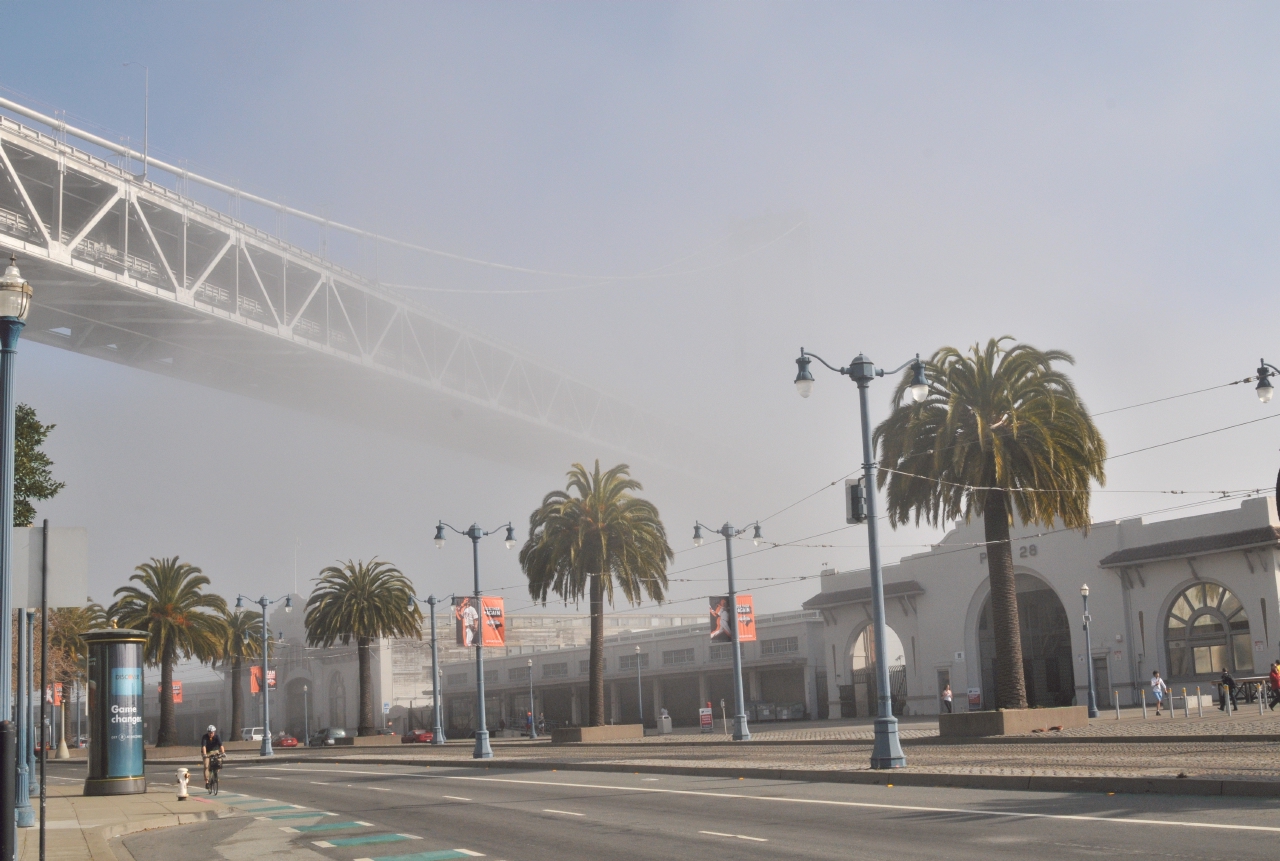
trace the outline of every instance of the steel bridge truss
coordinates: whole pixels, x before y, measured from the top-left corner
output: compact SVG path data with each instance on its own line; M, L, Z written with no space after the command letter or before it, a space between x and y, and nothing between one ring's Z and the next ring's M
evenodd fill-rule
M58 138L0 116L0 243L20 254L23 273L34 287L33 311L24 337L97 357L292 406L350 416L352 411L373 411L373 425L492 455L494 445L531 451L508 453L520 461L548 442L582 459L610 453L670 464L679 440L675 429L624 402L444 320L350 270L152 181L145 181L112 162L73 147Z

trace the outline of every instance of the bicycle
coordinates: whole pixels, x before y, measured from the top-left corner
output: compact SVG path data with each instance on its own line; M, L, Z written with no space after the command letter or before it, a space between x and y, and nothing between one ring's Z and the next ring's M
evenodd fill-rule
M221 753L214 753L209 756L209 773L208 794L215 797L219 791L219 774L222 767L225 755Z

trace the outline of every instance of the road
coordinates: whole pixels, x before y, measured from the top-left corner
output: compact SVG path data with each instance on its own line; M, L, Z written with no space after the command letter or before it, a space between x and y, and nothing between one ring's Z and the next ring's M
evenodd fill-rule
M1033 852L1044 859L1113 857L1223 859L1275 857L1280 834L1280 804L1267 800L1140 795L1060 794L823 784L626 774L393 766L236 763L225 771L223 799L240 807L241 818L126 837L125 845L137 860L179 856L185 861L266 856L347 861L367 858L436 861L479 854L501 861L600 861L604 859L731 857L738 859L1023 859Z

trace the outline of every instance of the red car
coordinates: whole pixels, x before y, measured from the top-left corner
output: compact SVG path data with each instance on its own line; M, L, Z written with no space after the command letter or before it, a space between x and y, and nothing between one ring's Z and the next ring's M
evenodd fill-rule
M420 730L410 730L401 739L401 743L430 743L433 739L433 732L429 730Z
M296 737L287 734L283 734L273 743L277 746L287 748L292 748L297 747L299 743Z

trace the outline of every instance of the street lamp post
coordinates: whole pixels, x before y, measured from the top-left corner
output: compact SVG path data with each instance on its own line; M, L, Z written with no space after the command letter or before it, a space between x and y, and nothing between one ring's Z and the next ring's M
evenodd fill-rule
M438 601L434 595L429 595L425 600L429 607L430 623L430 642L432 662L432 671L433 725L432 739L430 743L434 745L444 744L446 740L442 729L439 687L440 679L438 667L437 634L435 608ZM410 609L412 610L421 599L410 595Z
M530 657L527 662L529 678L530 716L530 740L535 740L538 738L537 731L537 716L534 697L533 672L533 662Z
M484 621L479 578L478 545L481 538L495 533L500 529L506 529L505 546L510 550L516 543L513 526L509 523L494 530L484 531L474 522L465 532L442 521L438 521L434 542L438 549L443 548L446 539L444 531L446 527L457 534L469 537L473 544L474 607L478 620L475 640L477 684L477 719L476 741L472 758L492 758L493 754L489 741L485 715L484 672L483 667L483 637Z
M1083 627L1086 643L1086 651L1085 656L1087 667L1088 691L1088 718L1095 718L1099 716L1096 699L1094 673L1092 656L1090 631L1091 617L1088 610L1088 604L1089 588L1086 584L1082 584L1080 591L1083 603Z
M802 348L797 363L796 388L801 397L808 398L815 382L810 369L811 359L815 359L828 368L849 378L858 385L862 438L863 469L865 488L865 521L867 525L876 663L878 705L871 765L875 769L902 768L906 763L898 735L898 723L892 712L888 672L883 578L880 559L877 524L875 475L876 469L870 426L867 388L871 381L888 373L893 375L911 366L912 378L909 388L913 400L920 402L928 395L928 388L923 365L918 356L892 371L876 368L870 359L860 353L846 368L836 368L815 354L808 353Z
M8 625L13 618L11 553L12 545L15 428L14 409L14 382L17 344L31 305L32 289L23 279L16 263L16 256L11 255L10 263L0 281L0 618ZM13 714L13 642L7 631L0 638L0 722L10 721ZM0 807L0 831L8 842L16 816L16 792L3 792L0 796L5 801ZM8 766L0 778L8 787L15 787L17 780L16 756L9 771Z
M643 713L643 697L641 667L641 647L637 644L635 647L637 678L638 708L639 718L643 733L644 720Z
M303 742L304 746L308 746L310 737L309 728L309 686L304 683L304 738Z
M31 805L29 791L30 779L33 773L29 766L27 750L32 747L30 724L31 720L30 685L31 662L30 657L32 644L25 635L25 626L20 623L27 614L24 609L20 609L17 642L17 665L18 673L16 718L17 722L17 743L16 826L20 828L33 827L36 823L35 812Z
M274 599L269 599L264 596L257 599L247 599L242 595L237 595L236 609L243 608L243 601L248 600L259 605L261 614L262 627L261 640L262 647L261 664L262 715L263 737L259 756L268 757L275 755L272 750L269 706L269 689L268 656L270 644L267 614L268 607L284 599L286 614L292 610L292 596Z
M735 722L732 737L734 741L749 741L751 737L748 726L743 690L741 656L738 625L736 590L733 566L732 539L742 535L749 529L753 529L753 542L757 546L763 541L760 524L756 522L741 529L736 529L727 522L719 530L706 528L720 535L725 539L729 608L735 704ZM702 532L703 524L695 522L694 539L695 546L700 546L703 542Z

